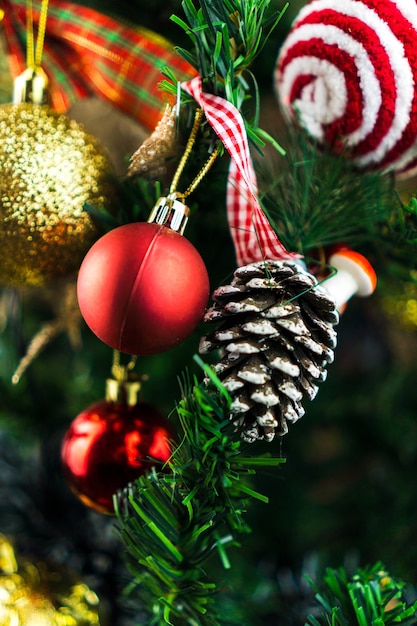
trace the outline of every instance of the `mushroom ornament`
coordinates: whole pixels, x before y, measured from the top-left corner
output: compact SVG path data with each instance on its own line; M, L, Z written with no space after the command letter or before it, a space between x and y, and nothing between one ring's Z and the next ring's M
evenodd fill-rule
M346 304L351 297L355 295L363 297L371 295L375 290L377 282L377 277L374 269L367 259L361 254L346 247L342 247L331 254L329 258L329 264L336 272L322 284L329 294L334 298L336 306L339 312L344 310Z

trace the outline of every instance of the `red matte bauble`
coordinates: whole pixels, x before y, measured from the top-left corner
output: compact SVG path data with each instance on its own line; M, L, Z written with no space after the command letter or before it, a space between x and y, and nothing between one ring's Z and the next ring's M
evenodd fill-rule
M153 223L132 223L114 229L98 240L88 252L80 268L77 287L79 305L83 316L90 329L105 343L115 349L129 354L146 355L162 352L172 348L191 334L203 316L209 295L209 280L205 264L196 249L185 237L165 226Z
M81 500L85 504L102 513L113 513L113 495L128 484L149 471L152 466L158 467L167 461L171 452L169 440L173 440L173 431L168 420L149 404L139 403L133 406L102 400L92 405L77 416L70 426L64 437L61 454L65 474L71 488Z

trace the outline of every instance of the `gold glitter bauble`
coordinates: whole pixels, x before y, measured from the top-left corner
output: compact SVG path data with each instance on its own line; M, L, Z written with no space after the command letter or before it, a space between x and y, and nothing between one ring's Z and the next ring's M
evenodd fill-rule
M108 182L111 168L108 158L96 140L76 122L65 115L56 113L48 107L29 104L0 105L0 284L15 287L44 285L75 272L79 267L84 255L97 236L95 228L88 214L83 208L86 203L99 208L104 206L110 186Z
M97 595L81 582L70 580L68 573L50 571L44 563L34 564L28 561L21 561L16 559L12 545L5 536L0 535L0 626L99 626L98 606L99 602Z

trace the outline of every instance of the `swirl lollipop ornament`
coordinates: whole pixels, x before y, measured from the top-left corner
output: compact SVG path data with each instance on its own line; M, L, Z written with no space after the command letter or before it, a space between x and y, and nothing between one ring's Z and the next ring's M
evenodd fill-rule
M278 99L286 115L295 120L314 138L337 151L345 150L359 168L389 170L411 173L417 167L417 105L415 43L417 24L417 5L413 2L395 2L387 0L316 0L307 4L298 14L278 56L275 74L275 86Z

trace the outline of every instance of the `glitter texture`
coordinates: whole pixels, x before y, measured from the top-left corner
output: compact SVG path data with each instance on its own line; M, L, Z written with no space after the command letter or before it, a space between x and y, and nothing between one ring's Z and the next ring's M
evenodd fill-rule
M99 626L99 597L81 581L75 579L71 573L63 570L55 571L48 568L47 564L42 562L32 563L15 556L14 547L6 537L0 534L0 623L5 626Z
M64 115L56 113L47 107L28 104L0 105L0 282L9 287L42 286L69 275L77 270L87 250L97 237L96 230L84 206L87 202L99 208L104 206L106 197L110 192L109 177L111 169L107 156L96 140L75 121Z

